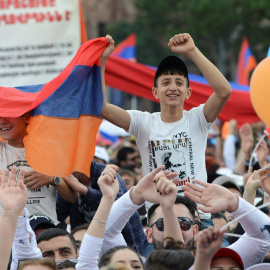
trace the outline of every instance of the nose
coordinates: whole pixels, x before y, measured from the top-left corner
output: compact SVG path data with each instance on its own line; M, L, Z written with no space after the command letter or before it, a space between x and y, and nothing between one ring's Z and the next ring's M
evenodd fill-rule
M4 117L0 117L0 123L7 123L8 122L6 118Z
M66 259L62 257L60 253L56 251L54 257L54 259L56 263L61 261L62 260Z
M170 90L172 91L176 91L177 90L177 86L175 82L172 82L170 85Z

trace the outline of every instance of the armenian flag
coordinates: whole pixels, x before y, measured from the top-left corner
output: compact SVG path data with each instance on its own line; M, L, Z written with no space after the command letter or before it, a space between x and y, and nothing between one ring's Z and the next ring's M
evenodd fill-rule
M55 78L46 84L25 86L21 87L0 87L0 109L2 117L17 117L22 115L26 112L31 111L32 116L28 128L28 134L24 139L26 158L32 168L35 170L48 175L57 176L68 176L74 171L79 171L89 175L90 173L90 166L95 150L95 140L98 129L102 121L100 114L102 110L103 103L103 99L100 66L100 57L107 45L106 38L98 38L86 42L81 46L73 59L65 69Z
M130 34L125 40L118 44L115 48L113 54L114 55L121 57L133 62L136 62L136 34L134 33Z
M252 70L256 68L257 62L255 58L252 53L249 43L246 37L243 40L241 47L239 56L238 60L237 73L237 80L236 80L238 84L247 85L249 85L249 75Z

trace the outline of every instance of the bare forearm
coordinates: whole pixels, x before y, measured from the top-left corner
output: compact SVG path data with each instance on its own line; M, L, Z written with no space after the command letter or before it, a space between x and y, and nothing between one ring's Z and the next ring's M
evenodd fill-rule
M18 219L18 216L14 217L14 216L5 215L4 211L0 217L0 259L1 263L0 266L0 270L6 270L7 268L11 252L13 240L14 240L15 233Z
M208 270L210 269L211 261L212 258L208 258L207 256L201 256L197 254L196 253L194 264L192 270Z
M202 73L206 79L217 95L223 98L229 98L229 97L231 93L231 87L229 83L219 70L217 69L215 65L210 62L199 50L196 46L195 50L191 51L187 56L188 57L193 61Z
M77 201L78 197L78 196L77 192L73 191L65 182L61 177L61 179L59 185L56 187L55 188L58 193L66 200L72 203L75 203Z
M164 226L164 238L169 237L173 238L175 241L179 241L183 242L183 238L178 219L174 210L174 205L172 208L168 208L161 205L162 210L163 214Z
M103 238L106 227L107 220L112 206L115 199L111 198L102 197L100 204L92 221L87 231L87 234L98 238Z
M256 195L256 189L252 186L250 186L247 184L244 191L243 198L252 205L254 205L254 203Z

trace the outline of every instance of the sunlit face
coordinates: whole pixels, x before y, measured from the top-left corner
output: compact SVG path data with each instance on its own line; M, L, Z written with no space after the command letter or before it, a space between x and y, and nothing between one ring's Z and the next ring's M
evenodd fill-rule
M147 228L146 230L146 234L147 238L150 243L154 243L154 246L156 246L156 248L162 248L162 242L164 239L164 231L160 231L156 228L155 224L152 228ZM189 248L193 247L193 244L197 237L198 231L198 226L196 225L192 225L190 229L187 231L182 231L183 238L186 246ZM181 204L175 204L174 207L177 216L180 217L187 217L193 220L193 219L188 209L185 205ZM163 218L163 214L160 206L158 207L157 207L154 214L150 225L157 221L159 218Z
M9 144L10 145L14 147L20 147L20 148L24 147L23 143L23 139L27 132L27 130L26 126L29 122L29 114L24 115L19 117L13 118L0 117L0 135L3 140L7 140Z
M191 93L191 88L187 88L187 79L182 75L177 74L173 75L160 75L157 81L157 88L153 87L152 92L155 98L159 99L160 101L161 106L167 106L167 105L171 106L176 105L176 106L183 105L186 98L188 99L190 97Z
M76 242L77 250L77 254L79 254L80 247L84 236L87 230L85 229L78 231L73 234L73 236Z
M56 262L58 262L62 260L69 259L77 258L77 255L74 247L71 242L71 241L68 236L58 236L46 241L41 241L38 245L38 247L41 251L43 257L54 258Z
M110 264L112 264L116 262L121 262L128 266L129 268L133 270L135 269L140 270L138 269L143 269L143 267L137 254L131 250L129 249L122 249L117 251L112 255L112 256L110 260Z
M216 258L212 261L210 269L213 270L240 270L242 269L238 263L233 259L229 257L220 257Z

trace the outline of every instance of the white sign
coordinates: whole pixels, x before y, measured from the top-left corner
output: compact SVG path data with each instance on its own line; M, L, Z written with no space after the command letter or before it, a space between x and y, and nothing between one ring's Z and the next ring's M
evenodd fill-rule
M81 36L79 6L79 0L0 0L0 86L7 86L11 87L46 83L58 75L67 65L75 55L81 43Z

